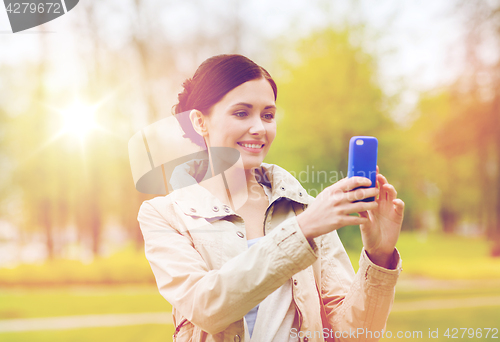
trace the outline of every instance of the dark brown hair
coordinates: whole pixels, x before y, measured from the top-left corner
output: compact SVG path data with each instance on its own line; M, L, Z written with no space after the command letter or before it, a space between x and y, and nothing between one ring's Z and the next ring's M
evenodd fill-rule
M240 85L248 81L263 78L269 82L273 90L275 99L277 98L277 88L275 82L267 71L246 57L236 54L224 54L211 57L204 61L198 68L192 78L188 78L183 84L184 90L178 94L178 103L175 107L175 114L194 109L200 110L203 114L208 114L209 109L218 102L230 91Z

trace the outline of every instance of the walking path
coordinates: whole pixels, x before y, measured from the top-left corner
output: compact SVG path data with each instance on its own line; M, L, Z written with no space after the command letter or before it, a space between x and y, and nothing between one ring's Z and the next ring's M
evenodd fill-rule
M44 330L55 330L85 328L108 327L151 324L172 324L172 316L170 312L153 312L151 313L113 314L72 316L38 318L18 319L0 320L0 333L13 332L22 332ZM452 309L493 306L500 306L500 296L480 297L433 300L425 300L401 302L396 302L393 307L392 312L404 312L426 310Z
M9 332L21 332L43 330L55 330L85 328L106 327L151 324L172 324L172 316L170 312L154 312L150 313L113 314L111 314L54 317L19 319L0 320L0 333Z

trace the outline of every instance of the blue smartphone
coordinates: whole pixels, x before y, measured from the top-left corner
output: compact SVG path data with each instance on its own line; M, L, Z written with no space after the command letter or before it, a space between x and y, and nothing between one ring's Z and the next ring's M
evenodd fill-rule
M355 136L350 139L349 145L348 168L348 177L350 178L355 176L359 176L369 178L372 183L370 187L376 187L376 172L378 148L378 141L375 137L367 136ZM374 201L376 197L369 197L360 201L369 202ZM363 189L368 187L359 187Z

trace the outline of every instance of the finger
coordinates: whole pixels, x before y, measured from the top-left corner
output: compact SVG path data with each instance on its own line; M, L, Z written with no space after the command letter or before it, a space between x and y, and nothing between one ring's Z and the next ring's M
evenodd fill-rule
M380 188L379 201L386 201L387 199L387 189L383 186L389 183L388 182L386 178L381 174L379 174L378 177Z
M390 184L385 184L384 187L385 191L386 189L387 196L387 200L392 202L394 200L397 198L397 192L394 187Z
M381 186L379 181L378 179L379 171L379 167L377 164L376 169L376 188L380 189ZM379 200L379 195L378 193L375 199L375 200Z
M362 200L371 197L376 197L379 193L379 189L375 188L366 188L364 189L359 189L355 190L345 193L345 200L346 202L350 202Z
M363 202L349 203L344 205L337 208L337 213L340 215L347 215L355 213L366 212L366 211L375 209L378 207L378 203L375 201L371 201L373 202Z
M382 174L378 174L377 177L377 186L379 187L380 191L379 195L377 199L377 200L384 199L385 199L385 192L381 192L383 191L383 185L387 183L387 181L383 175Z
M405 203L400 199L395 199L393 200L394 208L397 214L403 216L404 212Z
M369 222L369 219L364 217L356 216L344 216L339 222L341 226L356 225L365 224Z
M355 188L362 186L367 186L367 187L371 185L371 182L369 178L356 176L349 178L345 178L336 183L332 186L336 190L340 190L344 192L349 191Z
M383 186L383 184L387 184L389 183L386 178L386 177L379 173L377 176L377 180L378 180L381 186Z

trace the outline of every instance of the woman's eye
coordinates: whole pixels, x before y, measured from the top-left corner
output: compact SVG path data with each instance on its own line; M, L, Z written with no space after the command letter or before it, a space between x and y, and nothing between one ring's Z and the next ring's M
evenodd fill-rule
M273 114L267 113L269 114L264 114L263 117L267 120L272 120L274 118L274 114Z
M233 114L237 117L242 117L246 116L246 112L237 112Z

